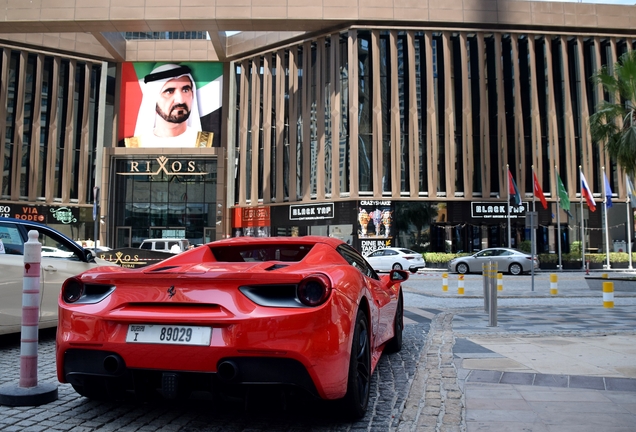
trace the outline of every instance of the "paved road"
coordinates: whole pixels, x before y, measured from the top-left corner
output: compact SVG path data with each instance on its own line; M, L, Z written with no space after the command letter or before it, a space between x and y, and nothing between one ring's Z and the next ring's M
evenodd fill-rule
M498 296L498 326L489 326L488 315L484 312L483 279L480 275L467 275L464 281L465 295L457 295L458 275L448 275L448 291L444 292L441 272L416 274L405 284L406 324L403 350L398 354L383 356L373 377L370 408L366 418L356 422L342 421L329 405L300 398L280 402L276 394L262 399L262 405L245 406L241 403L198 395L187 402L119 403L103 403L90 401L76 394L70 386L56 383L54 360L54 335L50 332L42 332L39 354L39 381L58 384L59 400L41 407L0 407L0 431L7 431L203 431L300 431L455 431L488 430L510 424L489 420L487 413L496 412L501 418L501 410L475 410L474 400L489 402L502 386L485 394L469 380L473 369L466 368L462 361L480 359L486 348L497 362L509 354L493 354L496 344L484 348L484 338L526 337L592 334L634 334L636 293L616 293L615 309L602 308L602 294L588 290L582 274L560 274L558 295L551 295L549 274L536 274L534 287L530 276L504 277L503 289ZM0 337L0 385L16 385L19 377L19 342L16 338ZM546 373L529 367L527 373ZM500 369L499 381L505 371Z

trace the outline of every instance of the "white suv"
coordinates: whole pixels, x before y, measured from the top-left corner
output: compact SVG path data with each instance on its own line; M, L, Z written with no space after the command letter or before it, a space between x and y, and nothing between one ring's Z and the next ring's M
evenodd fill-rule
M187 239L169 238L164 238L160 239L146 239L141 243L140 248L141 249L164 252L171 253L179 253L184 251L188 249L190 245L189 241Z

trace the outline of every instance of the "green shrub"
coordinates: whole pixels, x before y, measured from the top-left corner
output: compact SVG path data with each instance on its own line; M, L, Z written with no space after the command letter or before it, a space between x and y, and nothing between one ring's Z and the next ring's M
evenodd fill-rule
M432 252L426 252L422 254L422 255L426 263L435 264L444 264L449 262L450 260L459 256L463 256L470 255L465 253L461 254L450 253Z
M570 248L571 253L576 253L581 254L581 249L582 245L581 241L575 241L571 243Z
M523 240L519 245L519 250L526 253L531 253L532 251L532 245L531 241L527 240Z
M538 254L538 258L540 263L558 263L558 254L550 253L544 253L542 254Z

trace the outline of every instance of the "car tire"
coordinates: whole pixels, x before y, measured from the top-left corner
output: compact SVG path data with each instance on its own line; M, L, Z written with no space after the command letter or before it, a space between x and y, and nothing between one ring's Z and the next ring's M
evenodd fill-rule
M392 269L395 270L401 270L403 269L402 265L398 263L394 263L392 266Z
M403 335L404 323L404 319L403 300L401 294L400 295L398 301L395 318L394 319L394 334L393 338L388 341L384 350L388 353L395 353L400 351L402 347Z
M345 396L341 401L342 409L346 416L355 419L363 418L367 410L370 392L371 370L371 353L368 320L366 314L360 310L357 313L351 351L347 384L347 391Z
M457 264L456 269L459 274L464 274L468 273L469 269L468 265L467 264L462 262L462 263Z
M513 275L522 275L523 273L523 269L521 265L517 263L512 263L509 267L509 273Z

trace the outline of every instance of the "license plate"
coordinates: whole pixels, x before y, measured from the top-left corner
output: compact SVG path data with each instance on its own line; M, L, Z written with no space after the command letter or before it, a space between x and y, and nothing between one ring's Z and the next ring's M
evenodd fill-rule
M212 328L210 327L167 325L145 324L131 324L128 329L126 342L131 343L173 344L184 345L195 345L206 346L210 344Z

